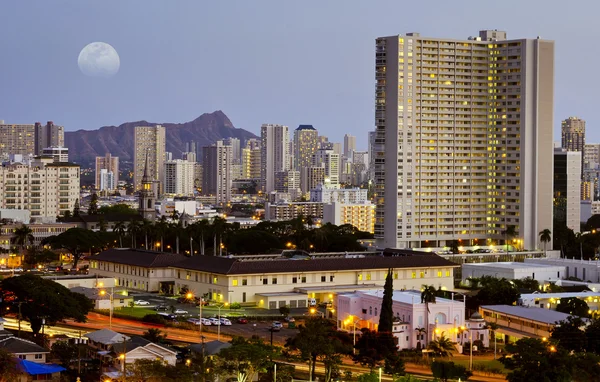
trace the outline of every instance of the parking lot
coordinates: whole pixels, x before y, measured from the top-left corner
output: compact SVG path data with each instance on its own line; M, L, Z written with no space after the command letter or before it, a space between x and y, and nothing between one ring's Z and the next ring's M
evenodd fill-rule
M297 329L290 329L287 322L283 321L283 317L279 321L283 324L283 328L279 331L271 333L270 328L273 322L272 317L279 315L278 311L253 308L248 308L240 310L231 310L224 306L220 311L221 317L226 317L230 319L233 325L229 326L221 325L220 330L222 334L233 336L257 336L270 343L272 333L274 343L283 343L286 338L294 336L297 332ZM171 313L171 305L176 309L181 309L187 311L188 315L178 315L178 322L184 322L191 317L198 317L200 312L200 307L190 303L178 303L175 299L148 293L131 291L130 294L136 301L140 300L149 301L149 305L139 306L144 308L153 310L156 306L163 305L169 308L165 313ZM214 306L204 306L202 313L203 317L217 317L219 310ZM203 331L213 333L217 333L218 329L217 326L204 326ZM237 322L237 318L241 316L246 316L251 317L247 324L241 324ZM298 316L302 316L306 311L306 309L294 309L291 315ZM296 320L296 325L302 324L302 318ZM260 316L266 316L263 320Z

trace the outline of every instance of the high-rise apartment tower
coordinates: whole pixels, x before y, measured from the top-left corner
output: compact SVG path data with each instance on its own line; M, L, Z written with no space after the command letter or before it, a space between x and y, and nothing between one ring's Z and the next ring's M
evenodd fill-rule
M163 182L164 164L166 160L165 148L166 143L165 138L165 127L160 125L155 126L136 126L134 132L134 188L136 191L141 189L142 181L146 163L146 155L148 158L147 176L154 182ZM163 185L158 188L158 193L162 194Z

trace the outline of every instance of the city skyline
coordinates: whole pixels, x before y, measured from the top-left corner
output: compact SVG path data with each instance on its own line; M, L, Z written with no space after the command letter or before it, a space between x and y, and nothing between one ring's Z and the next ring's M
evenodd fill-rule
M374 128L372 97L374 78L373 42L377 36L419 32L424 36L445 36L464 40L476 30L484 28L507 30L509 37L534 38L539 35L556 42L554 140L558 140L561 120L573 115L585 119L590 127L588 142L600 142L600 135L593 128L597 123L593 107L595 78L588 78L582 64L568 59L596 40L595 32L587 27L597 6L590 4L585 10L573 5L578 22L569 22L562 13L549 11L543 19L529 17L539 9L534 1L521 5L517 14L509 6L499 9L473 1L460 8L440 2L435 13L429 14L427 5L383 1L376 7L371 4L333 2L319 5L319 13L306 4L280 4L275 2L218 4L145 2L82 4L70 0L33 7L18 3L1 4L0 9L6 17L5 30L21 30L17 37L5 32L0 38L6 57L17 57L4 63L0 81L12 91L2 96L0 118L9 123L31 123L50 119L65 126L65 130L91 129L133 120L166 121L186 121L201 113L220 109L230 115L234 125L258 134L261 123L276 123L293 127L309 123L333 141L341 142L345 133L356 136L358 150L366 149L368 131ZM110 79L85 77L77 68L77 55L84 46L93 41L104 41L114 46L121 58L120 72ZM319 70L318 57L331 62L345 62L333 71ZM287 26L276 33L262 21L278 18ZM62 89L49 98L42 92L32 92L33 88ZM490 21L456 24L456 17ZM545 9L558 9L558 1L544 2ZM411 18L398 23L399 12L412 14ZM60 27L48 29L44 27L49 17ZM481 19L493 10L494 19ZM156 26L156 14L161 14L161 24ZM109 27L105 20L113 20L116 27ZM139 27L130 28L132 17ZM17 26L29 24L28 32Z

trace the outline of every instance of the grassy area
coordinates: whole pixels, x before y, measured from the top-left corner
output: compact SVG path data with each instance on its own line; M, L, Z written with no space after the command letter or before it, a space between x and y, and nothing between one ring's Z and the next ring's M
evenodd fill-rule
M504 366L500 361L496 360L481 360L473 359L473 368L475 371L500 373L504 374L508 373L508 370L504 368ZM454 359L450 359L457 364L459 364L468 368L469 366L469 359L459 359L461 360Z
M143 318L145 315L150 314L156 314L157 312L152 309L139 307L125 307L121 308L118 308L114 309L114 313L119 314L125 315L138 318Z

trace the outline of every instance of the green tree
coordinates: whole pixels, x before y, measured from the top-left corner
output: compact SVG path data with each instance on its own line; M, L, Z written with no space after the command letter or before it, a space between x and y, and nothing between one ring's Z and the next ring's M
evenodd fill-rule
M587 346L587 351L600 355L600 320L596 314L588 326L585 329L586 340Z
M88 209L88 215L94 215L98 214L98 197L96 193L93 193L91 197L90 202Z
M560 347L571 351L580 352L585 350L587 346L587 339L585 333L582 328L586 325L580 317L569 316L566 320L561 321L551 330L551 339L557 342Z
M72 216L77 217L81 216L80 215L80 207L79 198L77 198L75 202Z
M98 209L98 214L102 214L107 215L107 214L114 215L120 215L124 217L126 215L130 215L132 216L140 214L136 209L130 207L126 204L121 203L108 206L103 206Z
M0 382L11 382L19 380L19 376L22 374L20 370L17 365L18 359L11 353L1 348L0 349Z
M371 372L358 375L357 379L357 382L378 382L379 380L378 374L372 371Z
M129 235L131 239L131 247L135 249L137 246L137 236L141 231L141 224L139 221L132 219L129 223L127 227L127 232Z
M486 322L486 328L491 332L490 334L492 338L493 336L494 342L494 359L496 359L497 353L497 345L496 332L499 328L498 324L494 322Z
M124 222L120 221L114 224L113 230L117 235L119 239L120 248L123 248L123 243L122 239L125 234L126 230L126 226Z
M166 342L167 335L163 333L160 329L156 328L149 328L148 330L143 333L142 337L149 341L157 344Z
M380 314L378 330L380 332L392 332L393 322L394 318L393 311L393 282L392 269L389 269L386 278L384 286L383 296Z
M33 244L34 240L33 230L23 223L19 228L15 229L14 234L14 244L20 247L22 254L24 251L28 244L29 245Z
M525 289L534 291L538 291L539 289L539 282L536 280L528 276L528 277L513 280L513 284L518 288L521 289Z
M472 372L468 371L465 366L459 365L453 362L443 361L434 361L431 365L431 369L434 377L439 379L444 382L446 382L451 379L462 379L467 380L472 374Z
M507 369L511 370L506 377L509 382L567 382L572 380L571 364L569 358L569 353L561 347L557 347L539 339L529 338L523 338L514 343L506 344L505 349L508 355L503 356L500 360Z
M546 251L546 244L552 240L551 231L548 229L544 229L539 233L540 239L540 240L544 245L544 251Z
M42 244L48 244L54 249L66 249L73 255L73 269L76 269L79 259L86 251L90 251L94 248L99 248L102 244L99 239L98 235L92 231L81 228L72 228L58 235L48 237L42 241Z
M51 348L50 359L55 359L59 360L60 365L68 369L69 369L72 361L78 359L79 355L79 350L78 345L70 343L67 341L58 341L53 344Z
M589 307L587 303L582 299L575 297L568 298L561 298L556 308L556 311L579 317L584 317L584 318L589 316Z
M393 334L390 332L379 332L366 329L362 329L362 333L356 342L356 353L353 357L354 362L359 363L363 366L368 367L372 370L378 367L386 366L386 360L388 360L388 364L393 364L397 354L397 348Z
M488 278L482 277L482 287L474 298L470 299L470 302L477 305L476 309L480 305L512 305L517 301L520 296L520 294L516 286L508 280L504 279Z
M442 332L438 339L431 341L428 346L428 349L432 351L434 355L446 358L451 356L454 349L454 345L450 339L445 336L445 332Z
M53 281L30 274L25 274L20 276L7 278L0 281L0 298L4 307L3 312L8 306L11 311L21 311L21 315L29 321L34 335L40 332L44 318L47 325L54 325L59 321L70 318L78 322L85 322L87 313L95 306L92 301L82 294L72 292L65 287Z
M304 325L300 325L298 333L286 341L286 347L290 350L297 352L300 359L308 363L311 378L314 378L316 364L319 360L323 362L326 370L326 382L330 381L329 380L342 363L341 354L350 354L352 350L351 341L347 333L337 332L331 321L318 317L320 318L310 318L306 320Z
M516 236L517 235L517 231L515 226L513 225L508 225L505 230L502 231L502 235L505 237L505 241L506 251L508 254L509 248L510 239Z
M290 313L290 307L288 305L284 305L284 306L279 307L279 311L282 316L288 316Z
M236 337L231 341L232 347L222 349L217 356L217 371L226 376L234 374L237 378L237 382L241 382L252 381L256 373L264 369L275 354L274 348L269 345L264 343L261 339L257 338L246 339L240 337Z

